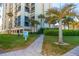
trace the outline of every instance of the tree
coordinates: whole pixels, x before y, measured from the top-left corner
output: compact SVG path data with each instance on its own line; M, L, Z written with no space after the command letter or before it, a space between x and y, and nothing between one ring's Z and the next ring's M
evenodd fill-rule
M49 27L52 27L50 26L52 23L53 25L56 24L56 18L54 17L48 16L50 17L46 17L45 19L45 23L46 22L49 24Z
M41 27L42 29L44 25L43 21L45 21L43 19L46 17L42 14L41 13L38 17L40 20L41 18L41 22L40 25L41 23Z
M31 19L30 21L31 25L34 29L34 33L36 28L37 31L37 25L40 23L36 20ZM33 30L33 29L32 28L32 30Z
M44 26L44 20L45 16L42 14L41 13L38 17L40 20L41 18L40 26L41 24L41 28L39 29L41 29L41 33L43 33L44 28L43 30Z
M70 24L72 24L73 30L75 30L75 26L79 23L75 21L74 21Z
M13 15L12 12L11 12L7 13L7 14L9 18L9 29L8 34L12 33L11 32L11 28L12 24L11 23L11 19Z
M63 20L64 25L64 29L65 29L65 25L68 26L68 30L69 28L69 24L72 22L74 22L74 18L72 17L65 16L64 19L66 20Z
M58 9L60 8L55 8L55 7L48 10L46 14L49 16L56 17L59 22L59 37L58 42L55 43L62 45L63 44L65 44L63 40L62 27L62 21L65 20L64 17L67 16L71 17L76 16L77 16L76 12L74 12L74 9L76 5L72 4L68 4L64 5L62 8ZM52 18L51 20L53 20ZM72 10L73 10L73 11L72 12Z

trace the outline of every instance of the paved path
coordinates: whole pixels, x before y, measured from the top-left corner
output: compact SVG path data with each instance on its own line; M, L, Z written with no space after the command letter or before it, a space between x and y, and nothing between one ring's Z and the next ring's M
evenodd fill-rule
M79 56L79 46L76 47L65 54L63 55L66 56Z
M5 53L1 54L0 55L1 56L42 56L41 52L42 50L42 46L44 35L40 35L40 37L35 40L37 41L34 42L28 47L24 49L15 51Z

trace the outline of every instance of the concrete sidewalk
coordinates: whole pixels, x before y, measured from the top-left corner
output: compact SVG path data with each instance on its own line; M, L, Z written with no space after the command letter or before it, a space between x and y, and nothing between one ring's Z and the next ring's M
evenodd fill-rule
M79 56L79 46L76 47L63 55L64 56Z
M44 35L40 35L40 37L35 40L37 41L34 42L28 47L24 49L15 51L5 53L1 54L0 55L1 56L41 56L42 54L41 55L43 41L44 37Z

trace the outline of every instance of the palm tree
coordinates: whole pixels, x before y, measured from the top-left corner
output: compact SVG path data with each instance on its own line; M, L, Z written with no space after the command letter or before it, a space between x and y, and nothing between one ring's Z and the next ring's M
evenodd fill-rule
M7 13L7 14L9 18L9 29L8 34L12 33L11 32L11 28L12 24L11 23L11 19L13 15L12 12L11 12Z
M42 29L44 25L43 21L45 20L42 20L46 17L42 14L41 13L38 17L40 20L41 18L41 27Z
M77 24L75 26L76 29L79 29L79 22L77 22Z
M34 19L30 20L32 31L34 28L34 33L36 28L36 32L37 30L37 25L40 23L36 20L32 20ZM33 28L32 29L32 27L33 27Z
M41 29L41 33L43 33L44 28L43 30L44 26L44 20L45 16L42 14L41 13L38 17L40 20L41 18L40 26L41 24L41 28L39 29Z
M56 18L54 17L48 16L50 17L46 17L45 19L45 23L46 22L49 24L49 27L52 27L50 26L52 23L53 25L56 24Z
M51 16L57 18L57 19L59 22L59 37L58 42L55 43L62 45L63 44L64 44L62 31L62 21L65 20L64 17L67 16L71 17L76 16L78 15L74 12L74 9L76 5L72 4L68 4L64 5L62 8L58 9L60 8L55 8L55 7L48 10L46 14L48 15L46 16ZM53 20L52 18L51 20ZM72 12L72 10L73 10L73 11Z
M72 24L73 30L75 30L75 26L79 23L75 21L74 21L70 24Z
M65 25L67 25L69 30L69 24L74 21L74 18L66 16L63 18L66 20L63 20L64 25L64 29L65 29Z

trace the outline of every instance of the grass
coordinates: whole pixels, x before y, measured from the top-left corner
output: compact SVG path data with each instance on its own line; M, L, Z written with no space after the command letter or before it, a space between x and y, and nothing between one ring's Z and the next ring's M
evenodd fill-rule
M57 36L45 36L44 42L43 45L42 53L45 55L52 55L56 56L61 55L65 53L78 45L79 45L79 36L64 36L64 42L69 43L69 45L65 45L63 46L54 44L54 42L56 42L58 38Z
M27 41L26 42L21 34L19 38L17 35L2 34L0 34L0 51L10 51L24 48L28 47L39 35L34 34L30 34Z

